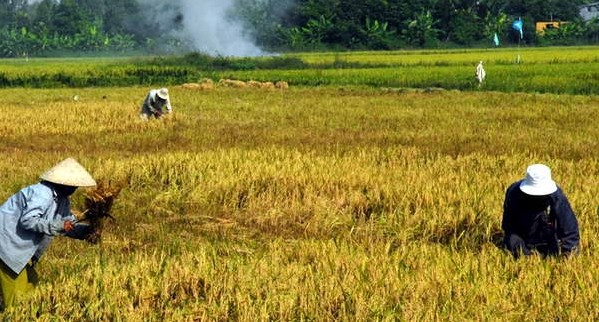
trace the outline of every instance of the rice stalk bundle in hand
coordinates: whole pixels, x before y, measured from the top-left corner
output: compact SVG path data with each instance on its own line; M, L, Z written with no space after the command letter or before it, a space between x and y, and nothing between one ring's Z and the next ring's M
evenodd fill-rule
M115 219L110 213L113 203L118 196L123 186L111 186L110 184L103 181L99 181L94 189L87 191L85 195L85 199L84 203L85 207L84 215L82 221L85 221L89 223L92 232L87 236L86 240L94 244L100 242L105 217L108 218Z

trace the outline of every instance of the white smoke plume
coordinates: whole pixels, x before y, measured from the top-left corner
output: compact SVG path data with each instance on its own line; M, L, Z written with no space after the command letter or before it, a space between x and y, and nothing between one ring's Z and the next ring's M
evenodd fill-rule
M257 46L252 36L252 30L245 30L242 22L235 20L231 14L239 0L136 0L141 6L142 19L156 25L152 30L156 30L160 34L148 35L150 37L157 37L165 35L169 35L185 40L194 50L203 52L211 55L230 56L259 56L268 54ZM282 8L295 0L279 0ZM31 5L42 0L27 0ZM252 0L258 2L262 0Z
M249 33L245 33L241 23L232 20L228 14L234 5L234 0L179 0L183 16L182 24L183 30L177 31L190 41L195 50L214 55L229 56L258 56L266 54L261 49L256 46L250 38Z

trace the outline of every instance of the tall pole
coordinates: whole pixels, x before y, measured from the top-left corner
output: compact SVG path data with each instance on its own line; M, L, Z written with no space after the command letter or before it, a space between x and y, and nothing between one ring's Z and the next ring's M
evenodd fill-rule
M520 58L521 60L520 53L520 46L521 38L520 36L518 40L517 53L517 64L520 64Z
M520 64L521 59L520 54L520 47L521 41L523 37L523 23L521 17L518 18L518 19L520 23L519 25L519 29L520 37L518 38L517 57L517 64Z

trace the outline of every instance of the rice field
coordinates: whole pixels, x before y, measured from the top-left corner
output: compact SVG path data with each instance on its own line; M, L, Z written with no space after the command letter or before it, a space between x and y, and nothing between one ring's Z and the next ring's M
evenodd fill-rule
M307 53L287 54L291 57L297 57L310 64L319 65L337 62L341 62L389 66L428 65L432 66L455 65L464 65L469 66L481 60L489 64L507 65L517 63L520 55L520 64L532 64L589 63L598 62L598 54L599 48L595 46L587 46L583 47L538 47L475 49L429 50L397 51L383 51L373 52L365 51L317 53Z
M363 52L350 52L287 54L275 57L249 58L216 58L209 67L186 59L172 60L165 58L99 58L89 59L79 58L57 59L45 58L0 60L0 87L54 88L59 87L79 88L103 86L127 86L138 85L148 86L159 84L172 86L197 81L203 78L209 78L216 82L220 79L234 79L246 81L286 81L295 86L367 86L373 88L424 88L435 87L465 91L487 91L597 95L599 86L599 47L527 48L509 48L478 50ZM482 89L474 80L474 68L480 60L485 62L487 80Z
M20 188L35 182L41 172L70 155L86 166L95 178L125 185L110 212L117 220L105 220L101 243L93 244L57 237L37 267L41 284L21 305L7 309L0 317L4 320L71 321L415 321L517 321L596 320L599 273L596 261L599 206L599 98L593 95L522 92L431 90L434 84L424 82L424 90L369 85L365 77L354 85L300 86L291 82L288 90L218 87L204 91L170 85L174 114L158 121L142 122L137 115L148 86L77 88L0 88L0 110L0 199L4 200ZM527 164L546 163L572 203L581 227L581 253L576 257L543 259L536 257L515 260L498 247L504 189L523 176ZM595 68L596 61L571 64L572 74ZM73 196L74 208L83 209L86 195L82 189ZM438 74L444 66L414 66ZM533 72L521 84L540 82ZM272 72L273 78L287 79L286 71ZM371 71L384 76L393 69Z

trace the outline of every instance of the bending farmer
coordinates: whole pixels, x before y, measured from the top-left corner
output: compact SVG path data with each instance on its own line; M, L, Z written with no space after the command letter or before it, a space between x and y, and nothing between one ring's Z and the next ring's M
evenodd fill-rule
M59 163L40 176L41 182L24 188L9 198L5 203L0 206L0 283L4 308L13 305L18 297L30 291L37 282L37 276L33 267L39 260L51 242L54 236L63 235L74 238L82 239L91 232L87 225L75 224L75 218L71 212L69 196L79 187L95 186L96 183L90 174L74 159L68 158Z
M166 109L167 114L172 112L172 107L170 101L168 90L168 88L152 89L147 95L142 105L140 117L145 120L146 120L152 117L156 118L160 118L163 114L163 108L167 108Z
M542 164L534 164L528 167L525 178L512 184L506 191L502 227L505 233L504 240L505 247L517 258L520 254L529 255L536 251L543 255L569 254L576 252L579 244L579 229L577 220L565 195L552 179L550 168Z

